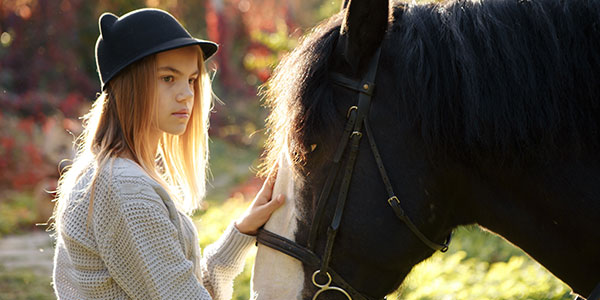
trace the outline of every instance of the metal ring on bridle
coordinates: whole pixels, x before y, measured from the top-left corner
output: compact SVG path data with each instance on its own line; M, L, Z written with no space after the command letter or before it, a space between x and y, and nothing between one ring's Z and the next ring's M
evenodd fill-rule
M332 281L332 279L329 273L325 272L326 277L327 275L328 281L324 284L320 284L316 282L316 275L322 272L320 271L322 270L318 270L313 273L312 277L312 281L315 286L319 288L319 289L315 294L312 299L313 300L317 299L318 296L322 293L329 290L336 291L337 291L343 294L348 298L346 299L352 300L351 296L343 289L338 287L331 287L330 285Z
M359 131L353 131L351 135L351 137L358 136L358 138L361 138L363 134Z
M356 106L351 106L348 110L347 115L347 117L348 119L350 115L353 110L357 110L359 108Z

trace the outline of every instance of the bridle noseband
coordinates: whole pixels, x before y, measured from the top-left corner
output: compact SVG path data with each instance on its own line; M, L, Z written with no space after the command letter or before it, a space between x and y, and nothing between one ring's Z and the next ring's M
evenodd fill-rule
M329 266L334 242L340 225L354 168L363 131L366 135L388 195L387 201L397 217L426 245L436 251L447 252L451 236L450 234L442 245L428 239L414 224L404 211L399 200L395 194L381 158L368 122L368 117L381 48L380 46L371 58L367 71L361 81L357 81L338 73L329 74L333 83L359 93L357 106L352 106L348 109L347 120L342 136L333 158L333 165L330 170L324 186L319 197L318 204L313 220L306 247L262 228L258 231L257 242L284 253L301 261L306 265L316 269L312 276L312 283L319 289L312 298L314 300L325 291L334 291L344 294L349 300L374 300L375 298L367 296L357 291ZM348 153L343 170L340 188L333 217L327 232L327 241L321 259L314 252L318 228L325 210L325 205L328 200L342 164L342 157L345 152ZM338 286L332 286L333 282ZM317 277L321 277L320 281Z

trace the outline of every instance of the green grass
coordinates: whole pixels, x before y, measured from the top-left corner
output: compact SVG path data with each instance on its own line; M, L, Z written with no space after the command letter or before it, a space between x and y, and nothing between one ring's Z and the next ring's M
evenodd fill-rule
M31 229L35 218L34 203L32 193L24 191L22 192L7 191L0 198L0 238L4 235L16 233L26 228Z
M48 277L40 276L31 270L27 269L5 270L0 265L0 299L5 300L45 300L56 299L51 286L51 279Z

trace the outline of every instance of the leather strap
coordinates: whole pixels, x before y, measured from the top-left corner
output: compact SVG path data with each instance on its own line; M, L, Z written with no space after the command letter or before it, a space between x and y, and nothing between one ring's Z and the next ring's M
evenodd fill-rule
M361 129L364 121L368 116L371 103L371 99L374 88L374 82L378 67L378 63L381 51L381 47L379 47L371 58L368 70L364 77L364 79L360 85L357 110L350 110L351 119L356 115L353 130L350 136L350 147L345 169L342 179L335 210L330 227L327 232L327 240L323 256L322 257L321 271L326 272L329 270L329 264L333 247L334 241L340 225L355 164L358 153L359 146L362 135ZM349 83L346 80L344 82Z
M365 93L369 95L372 95L373 88L372 84L370 89L364 89L364 83L367 83L365 82L360 82L349 78L342 74L335 72L331 72L330 74L330 78L334 80L337 85L341 86L356 92Z
M316 269L320 264L320 259L311 251L286 238L262 228L260 228L257 235L257 242L297 259L304 263L306 265ZM329 269L329 273L331 274L333 283L348 292L354 300L382 300L367 296L354 289L351 285L346 282L343 277L333 270Z
M444 244L439 244L434 242L429 239L417 228L409 217L405 213L401 205L400 201L396 196L384 166L381 156L379 152L367 119L364 120L364 125L369 144L377 165L388 195L388 202L397 217L408 226L408 227L422 242L435 251L447 252L451 238L451 234L449 235Z
M314 247L316 239L317 232L325 209L325 205L330 194L339 170L341 158L347 145L349 139L356 120L356 114L350 109L348 116L348 120L334 156L333 165L328 175L324 186L319 197L317 206L309 234L307 246L309 250L314 251Z
M256 238L257 238L257 242L281 252L295 258L300 261L309 266L314 267L318 267L320 263L320 260L313 251L310 250L298 245L297 243L279 235L271 232L261 227L258 231Z
M350 153L347 161L342 180L340 190L336 204L335 212L330 226L327 232L327 240L322 260L321 271L328 272L330 259L336 235L340 226L349 188L354 167L358 151L360 136L353 133L351 140Z

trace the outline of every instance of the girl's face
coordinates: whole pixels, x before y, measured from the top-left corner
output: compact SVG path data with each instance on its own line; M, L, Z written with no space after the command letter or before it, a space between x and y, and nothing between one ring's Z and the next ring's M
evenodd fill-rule
M157 80L158 114L158 127L161 132L177 135L182 135L185 131L193 109L195 88L200 72L198 69L198 49L194 46L188 46L158 53L156 56L157 66Z

